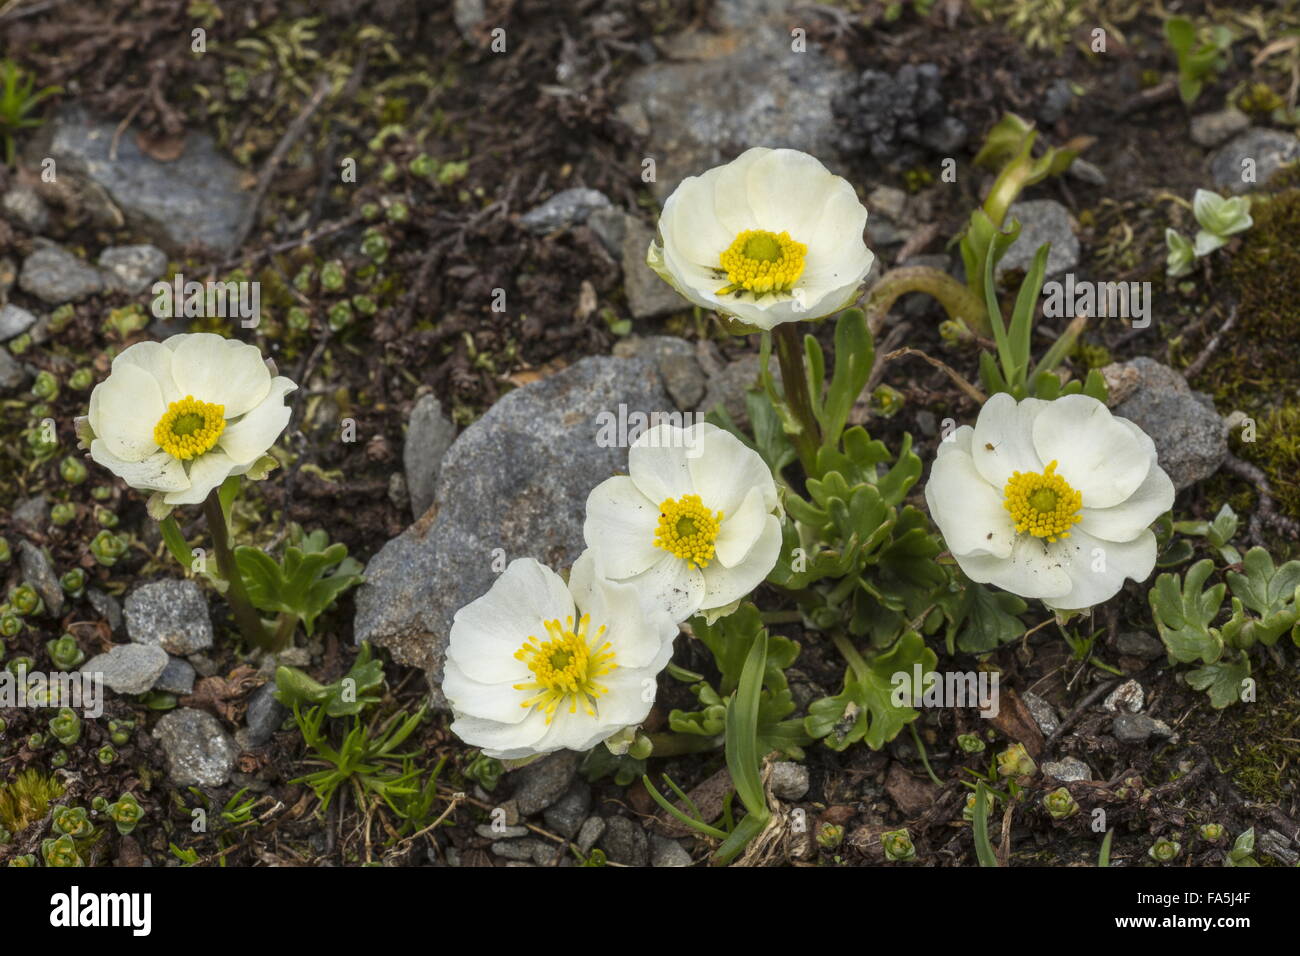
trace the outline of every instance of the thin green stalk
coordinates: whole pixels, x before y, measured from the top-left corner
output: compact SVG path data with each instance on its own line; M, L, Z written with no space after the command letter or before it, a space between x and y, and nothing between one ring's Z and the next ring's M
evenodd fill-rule
M215 489L206 499L203 506L205 518L211 535L219 569L228 586L225 596L243 636L253 645L266 650L274 650L278 647L267 633L261 617L250 602L230 545L228 529L218 493Z
M987 335L989 328L985 305L967 286L941 270L925 266L910 266L892 269L882 275L872 288L863 306L872 335L879 331L889 310L900 296L913 292L923 292L937 300L951 319L964 321L967 325Z
M785 402L797 427L791 437L806 475L810 477L816 477L816 456L821 443L820 428L813 411L807 383L803 359L803 346L796 332L794 323L782 323L773 330L785 393Z
M845 659L854 673L855 678L860 682L865 682L868 676L869 668L865 661L851 642L842 632L836 630L831 633L832 641Z
M707 736L691 734L665 733L648 734L653 746L652 753L653 757L670 757L703 752L716 749L723 743L723 735Z

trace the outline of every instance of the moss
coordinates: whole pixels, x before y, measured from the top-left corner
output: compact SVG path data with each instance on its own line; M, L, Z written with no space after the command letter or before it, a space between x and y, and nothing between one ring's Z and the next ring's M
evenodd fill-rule
M1234 783L1247 798L1266 804L1277 805L1294 798L1296 770L1300 755L1300 675L1292 668L1275 665L1270 661L1255 670L1257 699L1254 703L1231 708L1226 712L1219 742L1213 753L1219 769L1232 777ZM1257 666L1262 658L1255 656Z
M35 769L27 769L19 774L12 782L0 785L0 826L16 835L20 833L33 823L43 818L48 811L50 804L64 793L64 786L58 780Z

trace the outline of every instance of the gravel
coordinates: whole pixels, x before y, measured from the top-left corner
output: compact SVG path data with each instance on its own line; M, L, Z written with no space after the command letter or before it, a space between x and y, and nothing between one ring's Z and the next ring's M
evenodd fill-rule
M213 647L213 631L206 601L196 582L182 579L164 579L140 586L126 598L125 615L127 630L132 642L157 646L174 655L186 655Z
M100 673L105 684L116 693L132 695L145 693L152 688L169 663L168 655L161 648L136 644L114 645L108 652L93 657L82 666L82 672L92 674Z
M170 778L178 786L218 787L225 784L233 771L238 752L234 742L216 718L207 712L189 708L181 708L167 713L160 719L153 732L153 737L158 740L167 758Z

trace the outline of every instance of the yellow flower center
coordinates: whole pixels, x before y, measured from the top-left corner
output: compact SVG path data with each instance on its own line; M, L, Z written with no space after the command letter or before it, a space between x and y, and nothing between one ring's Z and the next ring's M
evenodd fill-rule
M687 494L678 499L667 498L660 506L660 515L654 541L654 545L700 568L707 566L714 557L715 545L723 515L721 511L712 514L703 504L699 496L694 494Z
M567 700L569 713L574 715L580 702L588 716L595 716L595 700L609 690L596 680L617 668L609 642L600 640L606 630L602 624L592 636L588 634L590 623L589 615L582 615L575 631L573 617L567 617L563 625L556 619L542 623L551 639L540 643L537 637L530 635L514 656L527 664L533 675L533 681L513 685L516 690L537 691L520 704L526 708L541 707L546 715L546 724L551 723L558 708Z
M1055 472L1057 464L1055 460L1048 464L1042 473L1015 471L1004 487L1004 505L1013 519L1017 532L1030 534L1054 542L1059 538L1069 538L1069 529L1081 520L1082 495Z
M190 460L208 451L215 446L225 427L224 406L196 400L191 395L172 403L154 428L154 441L167 453L180 460Z
M732 244L720 255L721 267L726 273L729 284L715 294L727 294L741 290L762 294L767 292L790 291L804 270L807 247L791 238L787 232L777 234L762 230L745 230L738 234Z

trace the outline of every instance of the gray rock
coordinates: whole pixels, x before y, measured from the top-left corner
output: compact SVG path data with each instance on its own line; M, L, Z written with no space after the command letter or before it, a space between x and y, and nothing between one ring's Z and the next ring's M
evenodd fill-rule
M403 456L406 485L414 518L419 518L433 503L435 486L442 461L455 438L456 427L443 413L438 399L430 393L419 399L411 411L404 443Z
M514 772L514 799L520 816L525 818L548 808L562 797L569 788L577 771L582 755L568 750L557 752L537 760Z
M86 598L98 614L109 624L110 630L114 633L120 633L124 624L122 609L119 601L113 596L93 588L87 590Z
M466 41L476 46L480 43L481 38L479 34L486 18L486 6L484 0L454 0L453 7L453 18L458 30Z
M583 853L588 853L605 832L606 826L605 820L598 816L591 816L582 826L575 841Z
M624 358L647 358L655 361L666 389L678 408L684 411L695 409L703 399L708 380L696 357L696 350L689 342L674 336L630 336L614 344L613 355Z
M4 301L17 280L18 271L11 258L5 257L0 257L0 301Z
M597 190L587 188L575 187L557 193L520 217L520 226L536 234L542 234L584 223L595 210L611 205L609 198Z
M625 102L618 107L615 112L616 118L623 123L636 135L640 137L648 137L651 131L650 120L644 108L640 103L632 102Z
M620 208L611 205L594 210L585 223L599 239L608 253L617 260L621 260L623 249L623 241L626 231L626 215Z
M1284 834L1272 829L1267 829L1259 832L1257 846L1260 852L1269 856L1286 866L1293 867L1300 861L1300 855L1292 847L1292 841Z
M1057 730L1060 722L1056 712L1050 703L1032 692L1026 692L1022 694L1022 699L1039 729L1045 736L1049 736Z
M101 675L105 684L116 693L133 695L144 693L151 689L168 664L168 655L161 648L135 644L113 645L108 652L93 657L82 666L82 672Z
M509 840L527 836L530 832L527 827L519 826L510 826L491 824L480 824L475 827L475 832L481 837L493 840Z
M64 605L64 594L59 578L48 555L45 550L25 541L19 543L20 565L24 581L35 589L42 599L50 613L56 617L61 616Z
M1300 143L1294 135L1271 129L1255 128L1242 133L1218 149L1209 159L1209 170L1214 184L1235 193L1244 192L1257 185L1265 185L1280 168L1300 157ZM1253 181L1242 180L1247 171L1243 164L1246 159L1253 160Z
M630 313L634 319L645 320L657 318L690 308L690 304L671 286L660 278L646 263L646 253L654 235L653 230L638 218L628 214L625 219L624 235L621 255L624 285Z
M1109 712L1121 712L1136 713L1142 710L1145 702L1145 694L1141 685L1136 680L1128 680L1111 692L1104 700L1103 707Z
M0 341L7 341L25 332L37 322L37 317L29 311L13 304L9 303L0 307Z
M1045 125L1052 125L1056 123L1063 117L1075 98L1074 90L1070 81L1064 78L1058 78L1049 85L1043 94L1041 102L1038 107L1038 117Z
M693 861L689 853L675 840L654 834L650 834L650 865L654 867L688 867L693 865Z
M1113 718L1111 731L1115 739L1123 743L1143 743L1154 735L1169 737L1173 733L1166 723L1152 718L1145 714L1119 713Z
M128 130L118 136L118 120L93 116L79 106L70 106L46 123L30 141L29 157L55 159L61 180L83 181L102 191L120 210L129 226L172 253L196 241L220 253L232 252L251 200L251 191L242 187L246 171L219 152L212 138L204 133L188 133L181 156L169 163L153 159L140 149L133 131ZM113 142L117 143L116 159L109 156Z
M600 840L600 845L610 861L630 866L646 867L649 863L649 849L646 831L635 822L625 817L613 816L606 819L606 829Z
M83 299L102 290L104 285L103 277L99 271L63 248L53 244L48 244L39 248L25 259L19 278L19 285L22 290L51 305L58 305Z
M782 761L773 764L770 784L773 795L782 800L794 802L800 800L807 794L810 784L808 768L796 762Z
M105 273L106 283L110 289L120 289L134 295L144 292L152 283L166 272L169 260L163 251L152 245L111 246L102 251L97 263Z
M192 691L196 676L195 668L183 658L170 656L167 665L153 686L152 690L178 695L189 695Z
M34 189L21 183L11 187L0 200L0 213L11 222L38 236L44 232L49 224L49 213L46 205Z
M1027 200L1014 203L1010 208L1007 221L1018 220L1022 226L1019 237L1007 250L997 267L999 275L1010 270L1022 270L1027 272L1039 247L1046 242L1051 242L1046 271L1048 277L1059 275L1073 268L1079 262L1080 248L1078 240L1074 234L1069 212L1062 204L1054 200Z
M36 530L42 529L48 519L49 507L45 495L36 495L19 500L15 503L12 513L14 520Z
M877 186L867 197L867 207L870 212L878 214L896 222L902 219L908 195L902 190L895 187L883 186Z
M590 811L592 803L591 787L584 781L575 778L563 796L544 811L543 818L549 830L570 840L577 834Z
M1096 186L1107 186L1108 180L1103 170L1096 165L1082 158L1076 158L1067 170L1066 175L1085 184Z
M127 597L125 604L126 628L133 642L161 647L171 654L186 655L213 647L213 631L206 601L196 582L184 579L163 579L140 586Z
M23 385L29 375L24 367L11 355L7 349L0 347L0 392L8 392L15 391Z
M492 851L494 855L505 859L519 861L533 861L539 849L546 850L553 850L550 846L542 841L534 838L519 838L521 839L499 840L492 844Z
M1155 660L1166 656L1166 649L1160 640L1144 632L1121 632L1116 639L1116 649L1122 655L1147 660Z
M1044 762L1041 767L1042 772L1047 776L1052 777L1063 783L1079 781L1089 781L1093 778L1091 771L1087 764L1075 757L1068 756L1059 761Z
M367 582L356 593L355 639L387 648L399 663L428 669L432 686L431 705L438 710L446 706L440 690L442 662L454 612L485 593L496 578L493 549L500 548L510 560L528 555L554 568L568 567L584 548L582 504L593 486L626 466L627 449L600 439L603 426L620 411L665 412L673 408L651 361L590 356L556 374L507 394L457 439L443 461L435 495L436 507L374 555L366 569Z
M1227 430L1222 418L1200 401L1180 373L1147 357L1140 357L1110 368L1134 368L1138 374L1137 386L1127 398L1113 409L1114 414L1132 421L1151 437L1156 447L1160 466L1166 471L1178 491L1212 475L1228 455Z
M1226 109L1199 115L1192 118L1190 126L1190 134L1193 141L1204 147L1214 147L1249 127L1249 117L1242 111L1235 109Z
M190 708L182 708L167 713L160 719L153 732L153 737L158 740L168 759L169 777L178 786L220 787L226 783L234 767L238 752L234 742L215 717L206 712Z
M793 52L787 14L788 0L760 3L729 3L714 11L715 19L728 29L722 33L685 33L662 41L672 57L640 68L622 85L621 102L641 105L650 127L646 152L657 164L651 189L662 202L685 176L697 175L753 146L797 148L834 164L839 127L831 108L832 98L852 85L855 75L813 43L803 52Z
M246 711L245 719L249 744L255 747L265 744L281 727L290 714L289 710L274 697L276 687L274 682L267 682L257 689L250 697Z
M759 388L760 367L758 354L749 354L727 364L718 373L709 377L705 397L698 407L699 411L707 414L720 405L742 429L749 427L749 418L745 395L752 389ZM777 384L781 383L782 379L777 359L774 355L769 362L769 370Z

